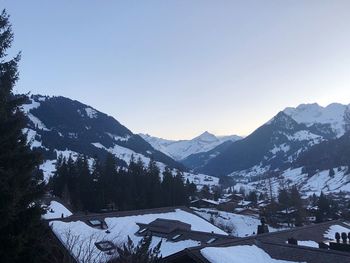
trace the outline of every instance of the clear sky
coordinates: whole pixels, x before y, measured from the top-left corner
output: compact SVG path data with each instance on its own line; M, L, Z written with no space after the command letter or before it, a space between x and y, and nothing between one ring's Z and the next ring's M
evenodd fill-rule
M317 102L323 106L333 102L350 103L350 1L294 0L240 0L160 0L156 1L68 0L50 1L40 0L0 0L1 6L6 8L11 17L15 34L14 50L21 50L23 54L20 66L20 79L16 91L66 96L90 105L114 117L134 132L142 132L169 139L191 138L207 130L219 135L230 134L246 135L288 106L296 106L301 103Z

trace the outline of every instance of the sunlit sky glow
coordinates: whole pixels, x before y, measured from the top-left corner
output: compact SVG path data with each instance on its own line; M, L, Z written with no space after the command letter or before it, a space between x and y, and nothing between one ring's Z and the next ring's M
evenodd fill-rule
M79 0L42 1L0 0L2 7L6 8L11 17L15 34L14 50L21 50L20 79L17 86L17 92L30 92L34 94L60 95L76 99L112 116L136 133L141 132L165 138L178 139L191 138L207 130L219 135L230 134L247 135L287 106L296 106L301 103L316 102L324 106L333 102L350 103L350 1L322 0L297 1L293 0L255 0L226 0L118 1Z

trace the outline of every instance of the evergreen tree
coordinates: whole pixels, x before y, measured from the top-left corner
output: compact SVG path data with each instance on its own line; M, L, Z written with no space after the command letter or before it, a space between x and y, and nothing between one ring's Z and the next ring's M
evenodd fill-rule
M288 210L290 206L290 197L287 189L283 188L282 187L279 191L278 197L278 201L281 208L287 211L289 211Z
M160 262L161 258L160 253L161 241L153 248L151 248L152 236L146 236L135 246L128 235L128 242L124 244L121 248L117 247L118 257L109 261L109 263L153 263Z
M160 171L154 160L150 160L150 161L147 168L148 180L148 187L147 196L149 207L157 207L161 206L161 186L160 175Z
M326 219L330 212L330 203L326 196L325 196L322 191L321 193L317 203L318 209L316 213L316 221L318 222L322 222Z
M206 185L204 185L200 191L200 194L201 198L208 199L212 198L211 197L211 195L209 187Z
M329 171L329 177L334 178L335 174L334 170L332 167Z
M13 94L13 89L18 78L18 73L17 69L20 58L20 54L11 59L7 58L7 51L12 45L13 35L8 16L4 10L0 16L0 258L1 262L42 262L46 253L41 217L42 209L37 201L43 193L43 188L44 184L41 177L40 179L35 172L40 162L38 155L33 153L27 143L26 135L21 130L25 128L26 120L19 107L25 102L25 96L17 96Z
M350 131L350 108L348 105L344 113L344 126L345 132L346 132Z
M173 206L174 204L174 193L173 180L173 176L171 171L169 167L166 167L163 173L163 179L161 185L162 189L163 205L166 206Z
M186 188L188 198L189 197L191 197L191 201L193 199L197 191L197 187L192 181L190 184L190 182L187 178L185 186Z
M247 199L247 200L252 202L253 204L257 204L258 198L256 191L251 191L248 196Z

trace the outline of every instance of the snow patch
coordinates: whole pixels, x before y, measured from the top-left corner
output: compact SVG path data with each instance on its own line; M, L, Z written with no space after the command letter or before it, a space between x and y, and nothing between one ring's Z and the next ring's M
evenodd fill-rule
M88 107L84 109L86 110L85 111L88 117L91 118L97 118L97 111L89 107Z

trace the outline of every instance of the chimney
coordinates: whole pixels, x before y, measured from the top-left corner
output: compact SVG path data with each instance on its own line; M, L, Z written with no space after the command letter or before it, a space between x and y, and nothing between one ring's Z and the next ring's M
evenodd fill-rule
M297 245L298 245L298 243L297 239L296 239L292 237L293 238L289 238L288 240L288 244Z
M342 232L341 237L344 244L348 243L347 242L347 234L344 232Z
M337 231L335 234L335 238L337 243L340 243L340 235Z
M258 225L257 233L258 235L260 234L269 233L269 231L268 227L265 223L265 221L266 223L265 218L262 217L261 220L261 225Z
M346 234L347 233L343 232L340 234L338 231L337 233L336 231L335 236L336 241L334 242L330 242L329 244L329 248L332 250L342 251L346 252L350 252L350 237L349 239L349 243L348 240L347 240L350 235L350 233ZM341 242L340 243L340 238L343 241Z

